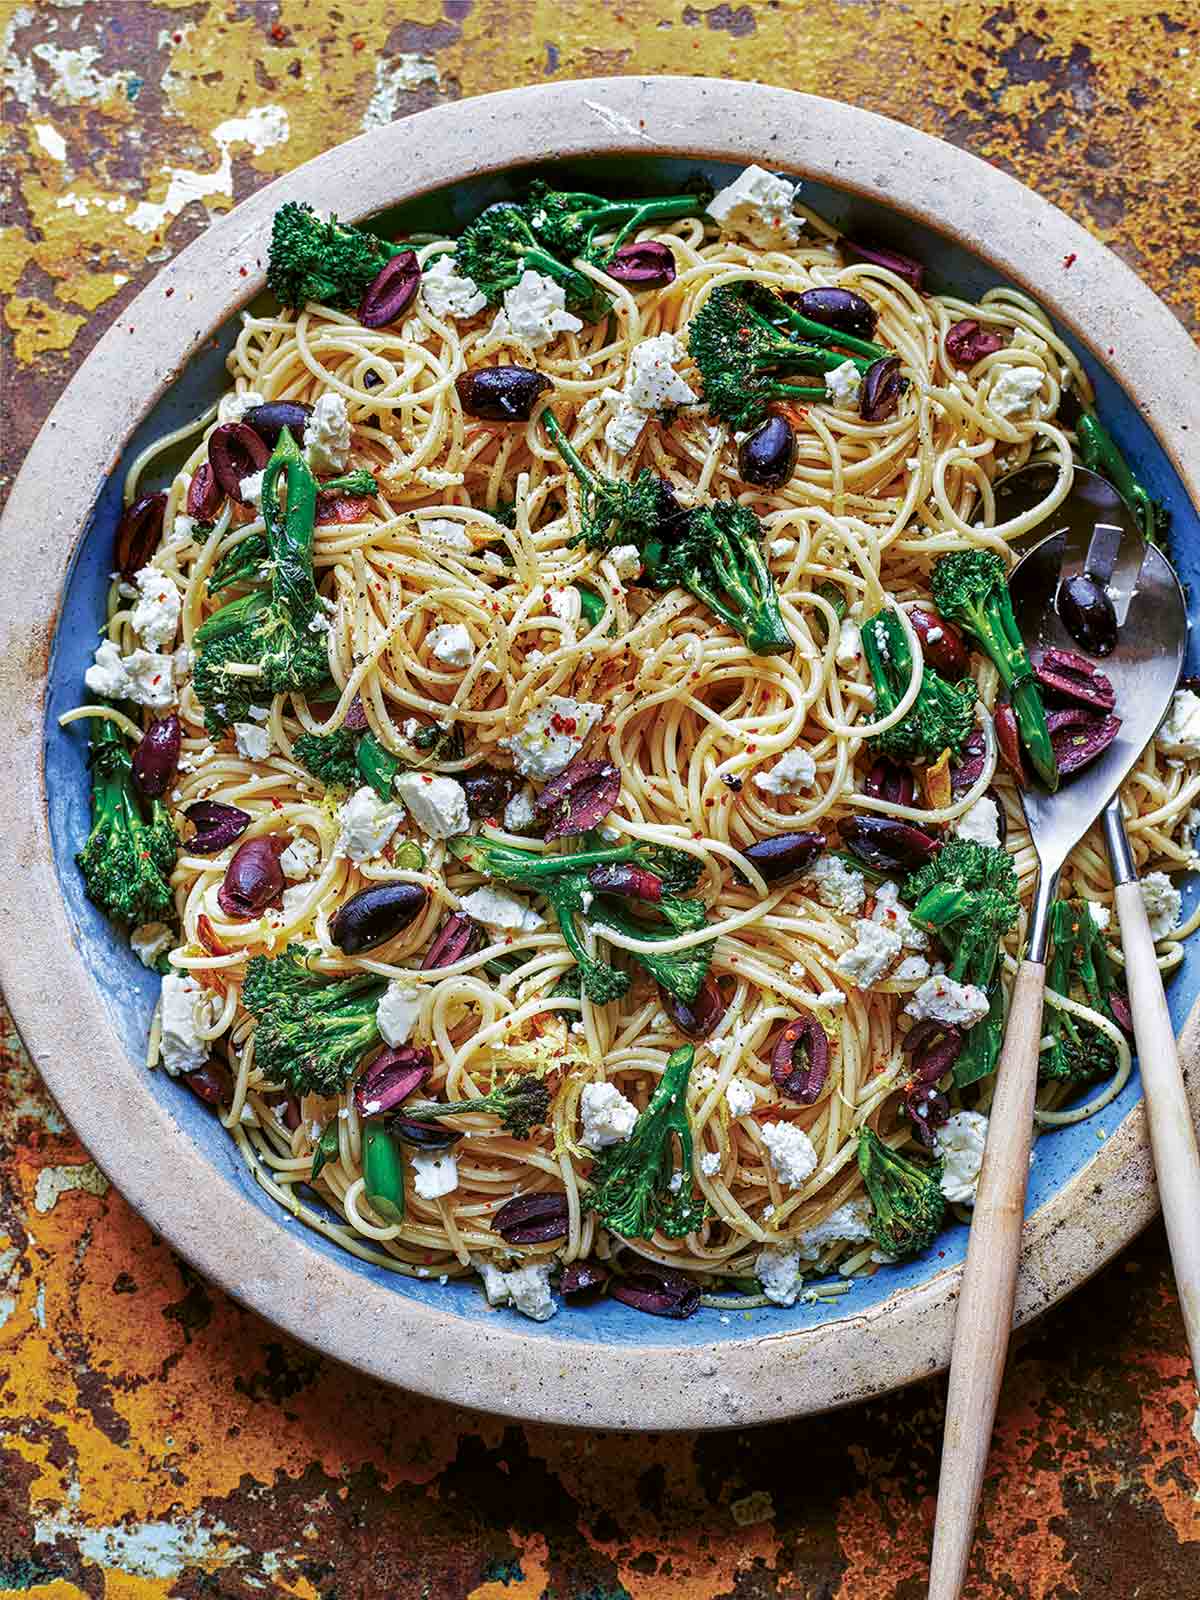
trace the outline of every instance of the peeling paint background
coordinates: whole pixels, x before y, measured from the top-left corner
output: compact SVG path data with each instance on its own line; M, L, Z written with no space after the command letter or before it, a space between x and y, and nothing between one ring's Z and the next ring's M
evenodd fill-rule
M831 1418L747 1433L634 1439L523 1427L395 1393L324 1362L206 1287L131 1213L69 1134L0 1013L0 1593L52 1600L284 1595L326 1600L471 1596L473 1600L637 1600L657 1595L793 1600L920 1600L943 1414L941 1382ZM77 363L161 263L253 188L346 137L436 103L512 84L608 73L682 71L769 81L854 102L944 137L1017 174L1121 253L1194 331L1200 321L1200 24L1192 0L928 4L928 0L773 0L697 6L662 0L551 5L522 0L156 0L0 0L5 101L0 157L7 230L0 241L0 495ZM1186 1600L1200 1593L1200 1436L1163 1236L1156 1226L1101 1277L1018 1341L1003 1399L969 1588L970 1600Z

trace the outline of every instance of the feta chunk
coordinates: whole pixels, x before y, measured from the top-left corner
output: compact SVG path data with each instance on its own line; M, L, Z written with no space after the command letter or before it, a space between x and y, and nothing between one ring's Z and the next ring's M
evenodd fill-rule
M148 565L137 572L135 580L139 596L131 617L133 628L146 651L164 653L173 646L181 615L181 595L173 580L166 574Z
M184 513L177 513L173 520L170 544L181 544L189 542L193 539L199 520Z
M474 1261L483 1281L488 1303L494 1306L513 1305L518 1311L536 1321L545 1321L555 1314L557 1307L549 1287L550 1266L546 1264L534 1264L506 1273L487 1262Z
M154 968L159 957L174 946L174 934L163 922L151 922L134 927L130 935L130 946L146 968Z
M803 1274L800 1255L795 1247L784 1245L767 1245L761 1249L755 1259L754 1271L761 1283L763 1292L773 1303L783 1306L793 1306L803 1286Z
M816 1169L818 1157L807 1134L794 1123L782 1122L761 1123L759 1131L767 1150L772 1168L782 1184L789 1188L800 1188Z
M1200 757L1200 696L1188 688L1174 693L1167 716L1160 727L1156 739L1159 748L1170 755L1186 759Z
M827 854L820 857L806 875L806 880L814 886L816 897L823 905L849 916L856 916L862 910L866 895L864 876L834 854Z
M280 856L280 865L285 877L292 881L298 881L308 878L320 862L321 851L317 845L305 837L298 837L292 841Z
M641 575L643 566L640 554L636 546L630 544L615 546L608 554L618 578L624 581L633 579Z
M1094 925L1098 931L1103 932L1109 928L1111 922L1112 912L1108 906L1093 902L1086 902Z
M638 1108L622 1094L614 1083L588 1083L583 1089L580 1102L582 1122L581 1143L590 1149L600 1150L627 1140L633 1131L639 1115Z
M747 1115L753 1110L756 1103L756 1096L752 1085L745 1079L733 1076L726 1087L725 1096L731 1117L736 1120Z
M848 618L841 622L838 643L835 654L837 665L852 666L862 657L861 632L859 626Z
M1006 369L992 385L987 398L990 409L997 415L1005 418L1026 411L1039 392L1045 375L1041 368L1030 366L1017 366Z
M512 753L518 772L525 777L544 780L557 776L580 751L588 734L603 715L603 705L552 695L529 717L516 735L500 741L501 747Z
M243 504L249 505L261 511L261 504L263 488L264 469L240 479L238 493L239 498Z
M975 841L988 846L1000 847L999 812L997 801L985 794L980 796L973 804L953 825L951 831L957 837Z
M871 915L871 920L898 933L904 948L918 951L927 949L929 944L928 935L914 925L907 908L900 902L898 885L891 881L885 881L875 890L875 903Z
M520 833L532 827L536 819L532 796L529 791L522 791L513 796L506 805L503 816L504 826L509 832Z
M839 956L835 964L837 971L861 989L869 989L884 978L901 953L903 942L900 935L891 928L871 920L859 918L856 923L856 943L852 948Z
M827 399L835 406L845 410L858 404L861 390L862 378L852 359L847 359L842 364L825 374L824 380Z
M583 325L581 319L565 310L565 290L561 284L528 268L517 284L504 293L503 309L496 317L490 334L494 338L512 337L534 349L540 348L554 339L560 332L580 330Z
M616 454L624 456L630 453L636 445L649 414L641 411L635 407L625 398L611 391L614 397L616 410L605 426L605 442Z
M544 918L525 901L508 891L488 884L478 887L463 897L460 903L461 910L469 917L493 930L519 932L533 932L545 925Z
M420 829L431 839L446 839L469 831L470 823L465 791L460 783L451 777L417 771L398 774L394 781L395 790Z
M458 1186L457 1160L453 1151L430 1152L416 1151L411 1157L414 1187L417 1196L424 1199L435 1199L454 1192Z
M161 1057L164 1068L172 1076L189 1073L198 1069L208 1059L209 1045L198 1037L199 1027L207 1024L209 1007L207 992L196 979L172 972L163 976L161 986Z
M438 625L428 635L433 657L439 662L456 669L465 668L471 664L474 654L471 636L465 625L458 623Z
M164 709L175 702L173 656L137 649L122 658L114 641L105 639L96 650L93 665L85 671L85 685L97 696L115 699L126 699L153 709Z
M582 613L582 603L579 591L572 586L547 588L545 602L551 614L558 619L570 625L578 623Z
M788 538L778 538L770 541L768 548L769 554L772 558L784 558L790 555L796 548L796 540Z
M685 348L675 334L667 332L640 341L630 353L626 387L626 395L631 404L646 413L654 413L666 407L696 403L697 396L687 383L673 368L686 357Z
M988 1015L989 1008L987 994L975 985L961 983L943 974L937 974L926 979L912 996L905 1008L906 1014L919 1021L927 1019L944 1024L968 1029Z
M264 397L255 390L247 390L240 393L232 392L223 395L218 406L217 421L221 424L241 421L249 410L265 403Z
M424 991L418 986L393 978L378 1003L376 1017L378 1029L384 1040L392 1048L407 1043L419 1018ZM369 1105L364 1107L365 1114L370 1115L373 1108Z
M401 806L382 801L370 786L362 786L338 808L337 816L341 827L335 852L357 862L372 859L381 853L405 815Z
M1182 894L1165 873L1158 871L1143 876L1140 882L1141 892L1149 923L1152 937L1156 942L1169 937L1179 925L1182 912Z
M264 760L270 755L271 743L269 729L254 722L234 722L233 728L237 753L245 759L253 761Z
M455 255L444 252L422 270L421 293L431 312L438 317L468 318L483 310L487 303L486 297L472 279L457 272Z
M935 1131L935 1152L944 1162L940 1188L948 1201L970 1206L974 1205L985 1149L989 1124L987 1116L971 1111L958 1111Z
M706 1152L701 1153L699 1160L699 1168L702 1174L709 1177L717 1175L721 1168L721 1157L719 1152Z
M800 185L770 173L757 165L751 165L744 170L735 181L718 192L708 206L708 214L717 221L723 231L740 235L763 250L796 244L801 232L801 220L794 214L793 207Z
M333 391L326 391L317 398L304 429L303 441L309 466L315 472L337 474L345 471L351 446L351 433L346 402L343 396Z
M795 795L813 786L816 776L816 764L811 754L806 750L796 747L782 755L773 768L766 772L757 774L754 781L757 788L767 793L778 796Z
M919 981L928 977L931 970L929 962L923 955L913 955L903 959L891 972L890 979L895 982L906 982Z
M444 549L466 554L473 554L474 546L469 534L461 523L450 518L418 517L418 526L421 537Z

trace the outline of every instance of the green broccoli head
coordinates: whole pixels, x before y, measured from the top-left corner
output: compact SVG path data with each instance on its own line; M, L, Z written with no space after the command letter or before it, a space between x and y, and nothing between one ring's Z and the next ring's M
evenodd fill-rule
M916 924L937 934L950 954L949 977L989 989L1002 941L1019 915L1018 883L1012 859L1004 849L965 839L950 839L932 860L908 878L904 890Z
M408 246L385 241L366 231L337 221L336 216L325 220L306 202L289 202L280 207L274 216L267 268L267 286L283 306L299 308L312 301L340 310L355 309L386 262Z
M292 753L294 758L328 788L350 788L357 785L359 778L357 755L358 735L350 729L342 727L327 735L302 734L293 742Z
M435 1120L464 1113L493 1115L498 1118L503 1128L515 1138L524 1140L530 1137L534 1128L544 1123L549 1113L551 1098L547 1085L534 1073L510 1075L488 1093L477 1098L451 1102L418 1101L406 1103L403 1112L404 1117L420 1121Z
M348 1084L363 1054L380 1041L375 1012L387 981L371 975L330 983L307 969L301 947L290 946L276 958L255 957L249 962L242 990L242 1005L255 1016L255 1064L275 1082L285 1084L297 1094L338 1095Z
M977 689L970 677L957 684L949 683L926 663L917 699L901 722L870 739L870 749L900 763L922 760L934 763L947 748L959 758L974 729ZM908 689L914 665L905 630L894 610L878 613L861 630L863 649L874 685L876 697L875 714L879 720L893 712Z
M871 1129L864 1127L859 1133L858 1164L872 1204L871 1231L877 1246L888 1255L901 1259L917 1255L929 1248L942 1226L946 1203L940 1187L943 1163L939 1160L931 1164L917 1163L885 1145Z
M528 209L511 202L503 202L487 207L462 233L455 248L459 271L472 280L492 305L499 304L505 293L517 284L528 269L551 279L562 286L567 309L590 323L601 319L610 310L610 302L593 281L574 269L539 238L529 221Z
M707 1216L706 1203L692 1191L692 1137L687 1108L687 1086L695 1055L694 1045L684 1045L670 1056L648 1105L641 1113L628 1140L599 1152L591 1173L585 1202L607 1229L625 1238L650 1238L657 1230L674 1239L698 1230Z
M699 506L670 525L659 539L643 547L646 581L658 587L681 586L696 596L741 637L756 655L790 654L794 646L783 619L774 582L761 551L762 527L750 507L728 500Z
M581 529L571 543L584 543L588 549L606 551L620 543L632 543L640 549L658 532L663 514L663 481L645 468L633 482L609 478L588 468L571 445L548 406L541 414L541 421L557 450L576 478L581 490Z
M145 820L132 778L132 761L115 723L108 718L95 718L92 725L91 766L92 830L77 857L89 898L107 915L121 922L171 921L174 917L174 899L168 880L177 860L178 839L166 810L159 801L153 801L149 823Z

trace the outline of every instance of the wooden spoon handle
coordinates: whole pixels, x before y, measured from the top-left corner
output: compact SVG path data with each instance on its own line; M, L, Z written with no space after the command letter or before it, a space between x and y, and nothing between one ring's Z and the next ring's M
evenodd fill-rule
M1011 998L1005 1039L998 1065L996 1087L956 1315L931 1567L929 1600L958 1600L965 1579L1012 1321L1029 1162L1046 971L1044 964L1024 960L1019 969Z
M1158 1186L1194 1373L1200 1374L1200 1159L1193 1120L1181 1072L1176 1044L1139 883L1119 883L1115 895L1126 965L1126 975Z

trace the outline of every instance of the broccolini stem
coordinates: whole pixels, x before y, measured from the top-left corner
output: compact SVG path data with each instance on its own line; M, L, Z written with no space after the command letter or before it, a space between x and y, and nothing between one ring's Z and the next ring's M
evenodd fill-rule
M395 778L403 769L403 762L378 742L372 734L366 733L358 743L355 754L356 765L361 776L383 800L394 799L393 783Z
M860 374L864 377L872 361L826 350L818 344L782 346L777 342L773 348L759 353L752 358L753 364L771 370L788 370L831 372L850 360ZM746 319L755 321L778 341L782 332L764 315L756 309L746 307ZM881 351L879 355L886 355L890 352Z
M547 406L541 414L540 420L556 449L585 490L593 493L597 487L597 481L594 474L583 462L568 440L552 411Z
M363 1124L362 1136L364 1191L373 1210L389 1224L403 1222L406 1209L404 1182L404 1158L402 1148L387 1130L377 1123L368 1121Z
M1098 473L1109 481L1132 511L1146 540L1152 543L1158 543L1158 517L1154 501L1130 467L1116 443L1102 424L1094 410L1084 409L1075 428L1081 460L1087 468Z
M779 314L792 327L816 344L825 345L831 343L863 357L868 363L885 358L896 353L875 343L825 326L819 322L813 320L781 300Z
M591 235L604 231L610 224L619 226L616 236L605 248L610 257L636 230L652 221L668 222L702 214L705 202L701 196L684 195L646 199L637 203L635 211L629 216L629 203L613 203L606 206L589 219ZM623 214L627 219L621 224Z

